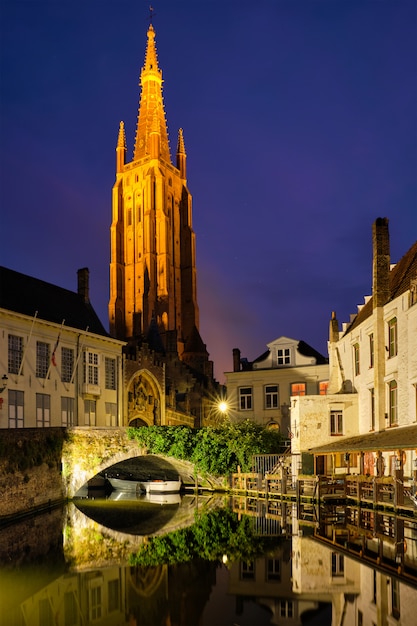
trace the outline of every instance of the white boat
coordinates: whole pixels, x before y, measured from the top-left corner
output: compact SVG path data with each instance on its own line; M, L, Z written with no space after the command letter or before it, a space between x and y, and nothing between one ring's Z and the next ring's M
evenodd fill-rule
M164 478L158 479L152 479L144 480L136 478L131 474L119 473L114 474L108 473L106 477L114 490L121 491L139 493L143 492L148 494L157 493L178 493L181 488L181 481L180 477L174 480Z
M178 493L181 488L181 480L179 477L177 480L173 480L159 479L150 480L144 483L145 491L147 494L170 493Z
M109 500L116 501L147 502L157 504L181 504L182 498L181 494L179 492L175 493L135 493L132 491L128 491L114 490L108 497Z

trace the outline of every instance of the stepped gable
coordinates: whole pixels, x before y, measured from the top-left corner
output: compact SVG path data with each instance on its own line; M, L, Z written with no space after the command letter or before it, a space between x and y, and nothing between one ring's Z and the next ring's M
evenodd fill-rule
M109 335L103 326L90 303L77 293L4 267L0 267L0 307L4 309L32 317L37 313L37 318L49 322L60 324L65 320L65 326L91 332L92 333L109 337Z
M417 279L417 240L396 265L392 269L389 276L390 296L388 301L391 301L403 294L410 288L411 280ZM350 324L345 333L347 334L357 327L371 315L373 310L373 298L372 296L361 309Z

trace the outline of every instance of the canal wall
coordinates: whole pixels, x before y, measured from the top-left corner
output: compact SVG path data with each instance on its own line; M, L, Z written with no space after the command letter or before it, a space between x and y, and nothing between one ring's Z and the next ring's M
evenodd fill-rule
M16 518L20 514L49 507L65 499L64 485L62 479L62 452L65 436L65 429L59 428L37 429L0 430L0 522L4 522L10 517Z

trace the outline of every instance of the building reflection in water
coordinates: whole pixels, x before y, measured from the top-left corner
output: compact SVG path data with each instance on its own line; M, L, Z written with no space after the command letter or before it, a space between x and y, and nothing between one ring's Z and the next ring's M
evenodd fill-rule
M69 518L58 510L1 530L0 537L0 626L79 626L89 624L100 626L200 626L289 624L294 625L316 623L340 626L373 624L377 626L414 626L417 601L417 518L400 518L380 512L342 506L297 509L292 503L267 503L245 498L234 498L230 504L237 518L250 518L255 536L277 538L275 545L262 554L238 561L231 560L226 549L222 559L210 560L195 558L184 563L171 564L165 563L152 567L128 565L126 554L146 542L146 538L118 533L117 537L95 521L76 513L77 527L70 531L64 522ZM73 545L82 535L83 540L79 547Z

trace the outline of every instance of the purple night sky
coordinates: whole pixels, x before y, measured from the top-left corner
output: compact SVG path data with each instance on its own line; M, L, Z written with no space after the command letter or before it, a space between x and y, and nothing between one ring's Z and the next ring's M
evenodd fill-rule
M417 5L415 0L249 0L154 0L154 23L159 62L164 77L164 98L172 153L175 149L178 128L183 127L187 156L188 185L193 197L193 225L196 233L200 330L214 364L216 377L223 382L223 372L232 370L232 349L238 347L251 361L264 351L267 343L282 335L302 339L326 355L330 311L335 310L342 324L371 291L372 223L378 217L390 218L391 262L397 262L417 238ZM1 258L1 265L76 291L78 268L90 267L90 300L107 329L109 238L112 187L115 177L115 149L120 119L125 121L129 161L132 155L139 94L138 81L145 51L150 3L136 0L2 0L0 5L1 85Z

